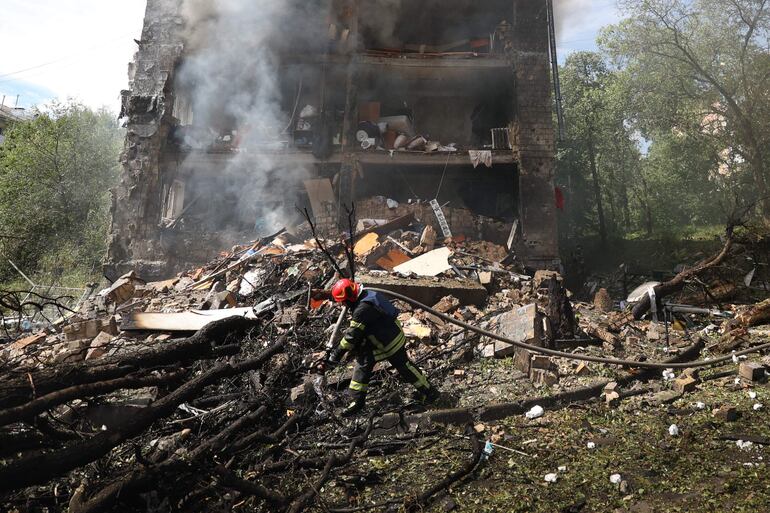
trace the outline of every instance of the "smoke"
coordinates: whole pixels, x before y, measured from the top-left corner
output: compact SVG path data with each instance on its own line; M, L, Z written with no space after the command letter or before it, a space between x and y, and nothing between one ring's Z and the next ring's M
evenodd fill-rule
M360 5L360 16L362 28L372 34L379 43L385 46L397 46L401 43L395 36L397 25L401 14L402 4L403 0L380 0L375 2L362 2Z
M183 0L182 11L186 24L186 56L175 78L175 89L189 98L194 116L194 136L212 139L236 130L223 138L227 143L237 139L239 150L229 159L223 159L222 169L215 170L216 180L209 182L216 190L207 191L206 197L217 198L210 203L227 211L213 214L221 225L232 220L234 225L255 227L260 234L282 227L295 216L296 192L310 172L305 167L293 165L276 150L285 148L289 138L285 133L292 114L281 107L285 92L293 103L296 91L290 87L282 92L281 67L278 57L287 44L324 44L323 24L313 12L315 2L304 0ZM184 163L187 171L197 171L194 164Z
M592 12L591 0L554 0L554 15L556 26L556 33L559 43L564 42L565 38L580 31L580 29L591 16Z

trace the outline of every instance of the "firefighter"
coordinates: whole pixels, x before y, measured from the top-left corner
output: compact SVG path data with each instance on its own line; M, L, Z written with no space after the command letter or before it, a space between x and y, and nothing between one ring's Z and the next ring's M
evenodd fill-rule
M397 319L399 312L393 304L381 294L366 290L360 285L347 278L337 282L332 289L332 296L335 301L348 307L352 314L352 319L343 339L327 356L326 360L321 366L321 370L325 371L327 367L339 364L346 352L350 351L356 355L356 364L349 389L354 402L342 411L342 416L353 416L364 408L367 394L375 363L386 360L397 370L400 378L416 388L415 399L423 403L434 402L439 396L439 392L431 386L424 374L410 361L405 348L406 338Z

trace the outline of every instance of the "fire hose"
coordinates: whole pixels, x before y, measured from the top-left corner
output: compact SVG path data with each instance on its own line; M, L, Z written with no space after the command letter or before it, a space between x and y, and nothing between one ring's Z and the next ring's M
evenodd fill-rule
M598 357L587 355L574 354L541 347L513 340L454 318L408 297L395 292L377 288L367 287L367 289L407 303L414 307L430 313L445 321L481 335L539 354L559 358L618 366L630 368L663 369L709 367L719 365L746 355L764 352L770 349L770 343L761 345L725 356L718 358L680 363L646 362Z

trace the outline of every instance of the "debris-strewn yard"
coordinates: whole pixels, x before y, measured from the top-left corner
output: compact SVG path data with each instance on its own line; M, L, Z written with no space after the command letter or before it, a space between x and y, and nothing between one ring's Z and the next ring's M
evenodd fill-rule
M447 504L456 504L459 511L499 512L612 511L653 512L685 511L742 512L763 511L770 502L770 488L765 479L770 438L767 408L754 411L754 404L766 402L770 396L766 384L753 389L734 384L734 377L704 384L699 391L665 405L648 406L638 397L611 409L597 401L548 412L537 421L528 421L523 416L486 426L485 436L498 438L500 445L469 479L453 488L433 511L441 511ZM378 502L401 493L405 482L427 486L433 475L461 465L468 449L461 428L441 436L441 442L416 445L412 453L371 460L368 466L355 471L365 474L372 471L389 477L384 485L360 494L360 503ZM731 423L711 412L725 405L735 406L738 419ZM670 436L671 425L677 425L678 436ZM555 474L555 482L546 482L548 474ZM610 482L614 474L620 475L618 483ZM754 400L749 395L751 391L758 394Z
M675 270L668 282L642 284L633 311L654 291L658 300L636 316L608 277L591 302L578 301L555 271L530 272L518 264L510 248L461 238L438 241L435 231L409 215L383 226L362 221L351 236L318 240L311 225L232 248L208 264L162 282L148 282L130 272L38 332L17 335L3 347L0 365L0 502L7 511L368 511L760 511L770 500L765 478L764 451L769 442L767 356L741 353L768 343L765 262L753 257L765 241L729 237L721 251ZM321 376L318 371L340 313L325 292L338 276L352 273L363 284L404 294L431 308L397 300L410 354L442 392L439 402L429 408L414 402L386 364L377 366L366 412L350 420L339 417L351 373L348 363ZM719 365L687 368L689 361L719 359ZM533 349L564 352L565 358L550 358ZM601 361L607 357L627 361L622 366ZM481 334L458 322L488 331Z

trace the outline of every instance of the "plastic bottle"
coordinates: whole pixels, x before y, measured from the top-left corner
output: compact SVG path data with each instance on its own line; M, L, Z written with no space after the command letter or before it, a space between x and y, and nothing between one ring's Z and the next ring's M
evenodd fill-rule
M494 446L491 441L487 441L483 450L482 459L482 461L487 461L489 458L494 452Z

